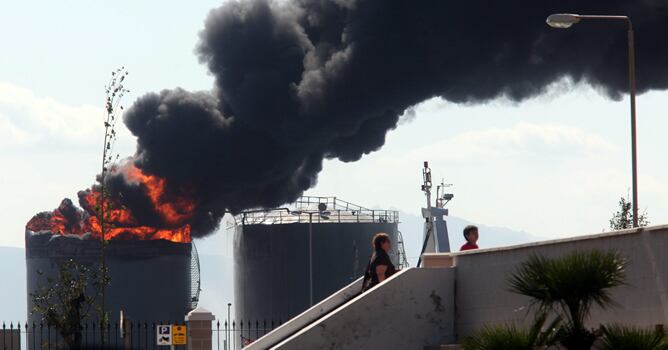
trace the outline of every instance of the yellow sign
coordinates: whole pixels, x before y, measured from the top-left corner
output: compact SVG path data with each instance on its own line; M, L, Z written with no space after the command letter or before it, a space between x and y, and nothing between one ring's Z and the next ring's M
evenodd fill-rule
M175 345L186 345L187 343L187 327L183 325L173 325L172 328L172 344Z

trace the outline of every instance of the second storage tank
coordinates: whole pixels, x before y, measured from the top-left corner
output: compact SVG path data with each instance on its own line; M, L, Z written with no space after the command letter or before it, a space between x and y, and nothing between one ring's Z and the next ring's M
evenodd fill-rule
M401 244L398 240L398 212L390 210L372 210L331 197L303 197L290 207L261 211L248 211L237 216L234 238L234 269L236 316L238 320L285 321L298 314L363 275L372 250L371 241L374 234L385 231L392 239L394 250L391 256L395 264L399 265Z

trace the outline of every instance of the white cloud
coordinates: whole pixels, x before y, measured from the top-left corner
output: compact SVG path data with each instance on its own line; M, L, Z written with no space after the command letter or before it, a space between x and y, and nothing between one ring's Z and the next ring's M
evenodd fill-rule
M317 189L311 194L335 194L353 202L368 203L397 207L407 212L416 212L425 199L419 190L422 161L429 160L434 172L434 182L438 183L445 176L445 182L454 184L455 199L450 205L452 214L486 224L510 227L550 237L567 234L599 232L607 220L619 193L624 191L627 184L625 168L619 166L618 159L623 150L604 132L600 133L557 122L506 121L494 126L479 127L471 116L460 116L458 120L463 130L455 132L447 128L449 120L445 118L423 119L415 118L415 130L445 130L440 139L420 140L407 129L397 129L388 141L387 149L368 156L362 161L352 164L341 164L334 161L326 163ZM373 178L373 184L362 190L349 184L368 183ZM514 113L514 107L498 109L497 115ZM491 125L494 121L492 115L486 117Z
M28 144L32 142L34 138L30 133L17 127L13 124L11 122L8 117L0 113L0 146L4 148L14 146L20 146Z
M464 132L452 138L419 148L407 155L412 158L420 154L434 155L437 159L448 160L474 159L478 161L489 158L506 157L537 156L544 157L570 155L599 155L603 152L615 151L615 146L599 135L586 132L577 128L560 124L541 124L521 122L510 127L504 128L491 128Z
M0 213L6 213L0 217L7 229L0 236L0 245L23 246L23 232L25 223L38 211L53 209L64 197L75 198L78 190L85 188L94 182L94 176L99 170L102 145L104 109L90 104L70 105L49 97L39 96L32 91L13 84L0 82L0 164L5 165L0 173L0 191L3 195L0 205ZM121 122L116 127L119 135L116 151L123 156L130 154L135 146L134 138L126 136L130 133ZM105 97L102 90L100 96Z
M102 132L102 122L105 111L100 107L86 104L77 106L73 106L62 103L52 98L38 96L30 90L8 83L0 82L0 137L6 137L5 141L8 145L21 146L38 142L53 140L80 143L86 143L96 140Z

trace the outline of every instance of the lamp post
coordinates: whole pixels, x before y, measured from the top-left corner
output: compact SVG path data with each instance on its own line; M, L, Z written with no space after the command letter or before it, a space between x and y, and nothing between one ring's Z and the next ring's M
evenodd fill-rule
M325 219L329 219L324 215L328 215L331 213L327 211L310 211L296 210L291 212L292 215L300 216L303 214L309 215L309 226L308 245L309 267L309 306L313 306L314 302L313 301L313 239L312 222L312 218L314 214L318 214Z
M569 28L574 24L578 23L582 20L618 20L625 21L628 26L628 65L629 85L631 118L631 141L632 163L632 193L633 228L638 227L638 197L637 174L637 157L636 134L636 88L635 65L635 54L634 33L631 19L627 16L593 15L561 14L553 14L547 18L546 22L550 27L564 29Z

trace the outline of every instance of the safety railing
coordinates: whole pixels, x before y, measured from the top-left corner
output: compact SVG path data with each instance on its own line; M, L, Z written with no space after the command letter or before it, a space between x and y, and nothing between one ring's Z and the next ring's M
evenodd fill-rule
M175 345L171 348L163 346L157 344L157 326L161 324L174 324L170 322L138 322L128 321L123 325L116 323L111 324L107 327L100 327L99 323L84 322L78 335L79 341L65 341L57 328L48 326L44 323L36 323L32 324L17 322L5 322L0 329L0 350L54 350L78 348L82 350L114 349L123 350L145 350L149 349L158 350L170 349L181 350L186 349L187 345ZM243 348L283 324L283 320L232 320L228 321L216 321L212 326L212 349L221 350L235 350Z
M236 222L246 225L266 224L270 225L275 224L306 223L399 223L399 217L398 211L392 210L374 209L370 209L348 202L339 199L335 197L325 197L303 196L293 203L285 207L265 210L252 210L246 211L236 216Z
M83 350L106 349L165 349L157 344L157 325L164 324L178 324L173 322L150 322L128 321L123 324L116 322L104 327L99 323L93 322L83 322L78 332L69 333L67 341L57 328L43 323L38 323L4 322L0 331L0 350L18 350L22 349L37 350L53 350L79 348ZM185 346L174 346L176 350L185 349Z

